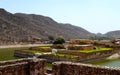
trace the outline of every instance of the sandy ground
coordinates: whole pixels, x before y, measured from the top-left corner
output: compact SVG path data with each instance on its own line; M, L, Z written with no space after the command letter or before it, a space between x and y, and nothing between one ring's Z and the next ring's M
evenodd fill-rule
M27 44L25 45L6 45L0 46L0 48L7 48L20 47L31 47L38 46L47 45L51 45L49 44Z

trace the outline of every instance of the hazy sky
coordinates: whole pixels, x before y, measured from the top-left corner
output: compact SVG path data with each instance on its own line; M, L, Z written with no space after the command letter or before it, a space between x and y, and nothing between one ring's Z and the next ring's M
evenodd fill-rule
M0 0L0 8L3 8L10 12L14 13L19 12L33 14L38 14L48 16L52 18L58 22L65 23L70 23L74 25L82 27L86 29L91 32L95 33L102 32L100 33L105 33L109 31L120 30L120 0Z

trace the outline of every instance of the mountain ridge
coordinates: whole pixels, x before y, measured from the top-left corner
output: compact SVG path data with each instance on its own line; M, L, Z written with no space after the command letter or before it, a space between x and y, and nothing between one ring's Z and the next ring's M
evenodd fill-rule
M115 31L110 31L104 34L105 36L113 38L120 38L120 30L113 30Z
M0 7L0 41L3 42L1 41L8 42L12 42L10 41L14 42L14 41L18 42L23 41L27 41L25 40L29 41L33 40L33 38L49 39L47 38L50 36L56 36L54 37L62 36L66 39L84 38L90 38L92 36L104 36L114 38L119 38L120 36L120 30L116 31L111 31L104 34L99 33L97 34L92 33L88 31L83 28L76 26L73 25L68 23L59 23L54 20L51 18L47 16L32 14L21 13L17 13L13 14L9 12L4 9L1 9Z
M27 40L29 38L30 40L34 38L32 37L39 37L37 38L47 39L49 35L50 36L54 36L59 37L57 36L62 36L66 39L77 38L87 38L93 35L93 34L86 30L80 27L69 24L67 24L59 23L53 20L52 18L45 16L33 14L16 13L14 14L10 13L3 9L0 9L0 37L1 40L5 40L6 39L10 41L10 40L12 41L16 41Z

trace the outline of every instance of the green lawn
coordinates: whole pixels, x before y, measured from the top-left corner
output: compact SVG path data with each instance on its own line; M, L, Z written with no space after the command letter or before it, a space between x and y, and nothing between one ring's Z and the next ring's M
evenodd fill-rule
M54 54L51 54L51 55L63 57L70 58L77 58L78 56L67 54L58 53Z
M42 45L44 46L39 46L39 48L46 48L44 49L48 48L52 48L48 45Z
M46 53L41 51L36 50L22 50L22 51L34 53Z
M47 68L52 68L52 63L48 63L48 61L46 64Z
M19 59L16 57L14 57L14 50L27 49L29 48L27 47L19 47L15 48L0 48L0 61L10 60L15 59Z
M88 53L97 52L109 50L112 50L112 48L97 48L99 49L87 50L79 50L78 52Z
M49 47L38 47L41 48L48 49L52 47L47 46Z

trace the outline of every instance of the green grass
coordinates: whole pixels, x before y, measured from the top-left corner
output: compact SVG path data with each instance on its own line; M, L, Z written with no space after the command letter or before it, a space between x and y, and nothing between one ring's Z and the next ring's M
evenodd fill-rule
M10 60L15 59L19 59L16 57L14 57L14 50L27 49L29 48L27 47L20 47L16 48L0 48L0 61Z
M47 68L52 68L52 63L48 63L48 61L46 64Z
M77 58L78 56L67 54L58 53L54 54L51 54L51 55L63 57L70 58Z
M52 48L49 46L44 46L42 47L42 46L38 48L46 48L44 49L48 48Z
M77 52L89 53L97 52L109 50L112 50L112 48L97 48L99 49L87 50L80 50Z
M22 51L34 53L44 53L44 52L36 50L22 50Z
M39 48L52 48L48 45L42 45L44 46L39 46Z

